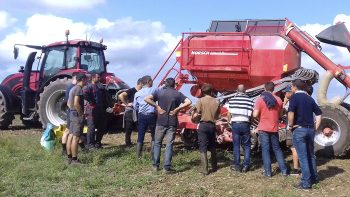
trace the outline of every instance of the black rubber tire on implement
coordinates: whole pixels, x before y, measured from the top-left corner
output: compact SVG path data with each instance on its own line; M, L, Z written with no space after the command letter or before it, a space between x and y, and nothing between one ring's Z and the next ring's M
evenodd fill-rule
M317 141L317 137L315 137L315 152L317 155L326 157L341 156L345 155L349 149L350 141L350 113L347 109L342 106L330 105L320 106L322 112L322 116L321 125L316 134L320 132L326 125L333 124L336 129L334 130L339 130L339 135L338 140L336 140L334 144L326 145L319 144Z
M5 95L6 97L6 92L4 92L0 91L0 129L7 129L9 125L11 125L14 118L15 118L14 115L8 112L7 113L6 106L6 102Z
M21 119L23 125L27 128L41 128L42 126L40 122L38 121L40 120L24 120L22 116L20 119Z
M65 90L66 90L68 85L71 84L71 80L67 78L59 79L59 78L54 81L50 82L44 89L42 93L40 94L38 103L38 110L39 120L43 128L46 128L47 123L51 123L54 126L58 126L61 124L65 124L66 120L66 104L64 101L65 94Z
M185 129L183 133L181 135L181 139L187 149L197 148L198 146L198 135L196 130L193 130Z

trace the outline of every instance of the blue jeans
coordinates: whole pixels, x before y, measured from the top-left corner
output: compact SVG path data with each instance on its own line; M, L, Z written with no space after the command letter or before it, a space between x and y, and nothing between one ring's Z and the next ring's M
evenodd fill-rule
M261 145L262 151L262 155L264 170L265 175L267 175L271 176L272 174L271 164L270 149L270 142L277 161L282 174L287 174L287 168L285 162L284 156L279 144L279 139L278 132L271 132L259 131L259 138Z
M296 128L293 133L293 144L297 152L301 169L302 175L301 179L301 183L303 187L311 187L313 182L318 180L316 161L314 153L314 144L315 130L312 128Z
M145 133L147 132L148 128L151 132L152 141L154 141L155 130L156 124L156 120L157 118L156 114L145 114L139 113L138 116L138 137L137 142L139 143L143 143L144 141Z
M164 160L164 168L165 170L169 170L171 168L171 164L173 152L173 144L175 137L176 127L172 126L167 127L165 126L161 126L157 125L156 128L155 138L154 151L154 155L153 166L159 166L160 164L161 146L163 140L165 136L167 142L166 144L166 148Z
M244 122L238 123L232 122L231 124L232 128L233 144L233 158L234 156L233 164L236 168L240 168L240 148L241 144L244 149L244 157L243 166L248 167L249 167L250 163L251 146L250 133L250 126L248 122Z

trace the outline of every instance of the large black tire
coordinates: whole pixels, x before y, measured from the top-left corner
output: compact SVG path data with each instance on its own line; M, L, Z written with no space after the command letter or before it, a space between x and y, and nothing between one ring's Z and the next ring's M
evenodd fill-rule
M9 125L11 125L14 118L15 118L13 114L8 112L7 110L6 103L6 98L5 100L6 93L1 91L0 92L0 129L7 129Z
M46 86L41 94L40 93L38 104L38 110L39 120L43 127L46 128L47 123L51 123L52 125L57 126L65 124L67 115L66 113L66 109L65 92L69 84L71 84L71 80L67 78L57 79L51 82Z
M320 107L322 111L322 118L320 127L316 133L315 140L315 150L316 154L322 156L326 157L341 156L345 155L349 149L350 141L350 113L347 109L342 106L330 105L326 105ZM324 135L322 131L325 127L331 128L333 131L332 135L328 136Z

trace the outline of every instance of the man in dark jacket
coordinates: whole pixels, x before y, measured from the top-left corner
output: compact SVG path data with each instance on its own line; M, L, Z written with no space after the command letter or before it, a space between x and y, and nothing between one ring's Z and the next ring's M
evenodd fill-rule
M101 141L106 128L106 113L105 111L106 107L106 103L104 98L105 96L105 89L100 82L100 74L92 74L91 82L84 89L84 98L87 102L87 105L85 107L85 114L87 122L88 128L87 138L88 148L90 149L97 148L101 148Z

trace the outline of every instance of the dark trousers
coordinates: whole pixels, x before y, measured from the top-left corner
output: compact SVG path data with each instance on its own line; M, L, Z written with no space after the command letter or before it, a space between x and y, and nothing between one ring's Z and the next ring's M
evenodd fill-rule
M251 144L250 137L250 124L247 122L239 122L241 123L232 122L232 126L233 146L233 155L234 157L233 164L236 168L240 168L240 150L241 144L244 149L244 157L243 166L249 167L250 163Z
M214 123L200 122L198 129L198 136L199 148L199 152L201 152L203 153L216 148L216 130L215 125Z
M94 107L88 106L85 113L86 113L86 117L88 129L87 138L87 142L89 146L100 145L106 128L106 117L107 119L105 112L101 109L97 107Z
M147 131L149 129L151 133L152 141L156 140L155 139L155 135L156 121L157 117L155 113L153 114L145 114L139 113L138 116L138 137L137 142L139 143L143 143L144 141L145 134Z
M133 116L133 111L131 110L127 111L126 111L124 115L124 121L125 137L125 143L126 145L130 145L131 143L131 137L132 131L137 129L137 122L134 121Z

